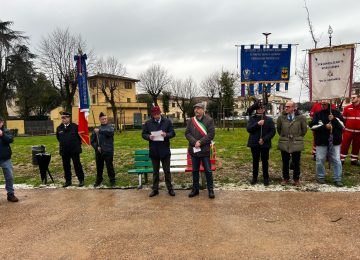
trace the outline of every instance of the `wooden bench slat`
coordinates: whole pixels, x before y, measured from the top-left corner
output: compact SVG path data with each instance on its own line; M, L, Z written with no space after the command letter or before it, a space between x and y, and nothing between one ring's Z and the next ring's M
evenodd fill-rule
M128 174L136 174L147 173L151 173L153 172L153 168L137 168L139 169L134 169L128 170Z
M134 162L135 167L152 167L152 162L150 161L135 161L135 164Z
M136 150L135 153L135 155L148 155L149 153L149 151L147 150Z
M184 167L180 168L170 168L170 172L172 173L181 172L185 172L186 168ZM163 168L160 168L159 172L161 173L165 172L163 170Z
M176 160L186 160L187 158L187 154L185 153L183 154L172 154L171 157L171 161Z
M147 161L152 160L146 155L135 155L134 160L137 161Z
M173 154L187 154L187 148L178 148L174 149L170 149L172 155Z
M187 166L188 164L187 165L187 160L175 160L177 161L172 161L170 162L170 166Z

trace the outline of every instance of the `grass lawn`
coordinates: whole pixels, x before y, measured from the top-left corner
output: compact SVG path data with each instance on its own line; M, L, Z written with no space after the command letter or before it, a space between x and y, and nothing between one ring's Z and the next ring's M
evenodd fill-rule
M217 149L217 160L218 158L217 170L214 174L215 183L218 185L230 183L235 184L241 184L249 181L252 175L252 161L250 149L246 147L248 136L245 128L226 131L228 129L217 129L216 134L215 141ZM62 162L58 150L58 143L55 136L38 136L36 137L17 137L12 145L15 183L23 183L35 185L41 185L38 167L31 164L31 145L46 145L46 151L52 155L50 166L50 170L57 183L63 183L63 177ZM127 174L127 170L132 168L132 157L134 149L148 148L148 143L142 139L140 130L135 130L115 134L115 149L114 164L117 177L117 182L118 186L137 186L137 176ZM301 163L301 180L304 182L315 182L315 162L311 160L311 148L312 138L311 131L308 131L305 140L305 150L302 154ZM93 148L84 146L81 156L81 160L84 168L86 185L94 184L96 171ZM269 171L271 180L275 183L281 181L281 158L280 151L276 149L278 140L278 134L273 139L273 147L270 152ZM343 181L346 186L352 186L359 185L360 179L360 171L359 167L351 166L348 160L343 168ZM170 142L173 148L187 147L187 141L184 136L184 129L176 129L177 136ZM180 174L173 174L173 182L178 185L187 186L191 181L191 173L182 173ZM332 172L327 168L327 181L331 181ZM105 170L104 184L108 182ZM0 182L4 183L3 177L1 177Z

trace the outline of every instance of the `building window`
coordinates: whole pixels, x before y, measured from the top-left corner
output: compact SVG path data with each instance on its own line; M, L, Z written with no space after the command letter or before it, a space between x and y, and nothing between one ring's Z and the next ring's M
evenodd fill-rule
M144 114L144 120L147 120L147 116L148 115Z
M173 102L172 105L173 109L174 107L175 109L176 103Z
M132 89L132 87L131 82L125 82L125 89Z
M131 98L127 98L127 103L131 103Z
M96 88L96 80L91 80L90 83L90 87L92 88Z
M96 96L94 95L92 95L92 104L96 104Z

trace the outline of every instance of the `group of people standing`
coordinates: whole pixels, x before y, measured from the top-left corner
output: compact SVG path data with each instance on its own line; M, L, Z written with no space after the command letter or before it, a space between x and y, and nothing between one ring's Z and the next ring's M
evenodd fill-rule
M246 127L249 134L248 145L251 149L253 161L253 172L251 184L255 185L258 181L260 157L262 162L263 182L265 186L269 185L269 153L271 146L271 141L277 132L279 136L278 148L281 152L282 164L282 186L290 183L290 169L293 169L293 184L299 187L301 171L300 167L301 153L304 149L304 139L308 126L305 116L298 113L294 102L288 101L285 106L285 111L277 120L276 129L272 118L265 115L265 106L259 101L249 108L248 113L256 112L250 118ZM351 104L344 108L343 115L331 104L330 100L321 100L319 110L312 115L312 120L309 125L314 134L316 169L316 181L321 184L325 183L325 164L327 159L331 164L334 172L333 178L335 185L339 187L343 186L342 179L342 167L350 145L352 142L351 164L359 166L358 156L360 147L360 99L358 95L351 95ZM204 106L201 102L194 106L194 116L188 121L185 136L189 144L188 151L191 156L193 187L188 196L193 197L199 195L199 175L200 163L204 167L209 198L215 198L210 156L210 147L215 136L215 129L213 119L204 113ZM161 109L155 105L151 110L152 118L145 123L142 132L142 138L149 142L149 156L152 162L153 170L153 181L152 190L149 196L153 197L159 194L159 171L161 162L165 176L165 182L170 196L175 196L170 171L170 139L176 136L171 120L161 116ZM71 123L71 114L64 111L61 115L62 124L57 127L56 133L63 165L65 181L63 188L72 185L71 160L73 163L80 187L84 186L84 172L80 161L81 145L82 141L78 133L78 127L75 123ZM113 164L114 148L114 129L108 122L107 115L100 113L99 118L101 125L94 128L90 140L95 153L97 173L94 188L102 185L104 165L106 165L108 177L113 188L116 184L115 173ZM0 166L4 172L8 201L17 202L18 198L14 194L10 144L13 142L13 136L4 126L4 120L0 115ZM158 138L155 133L163 138Z
M204 114L204 105L200 103L194 106L194 110L195 116L189 120L185 134L186 137L189 142L189 153L192 159L193 188L188 197L193 197L199 195L199 171L201 162L204 168L207 182L208 194L209 198L215 198L213 187L213 180L210 159L210 146L215 134L215 129L213 119ZM170 160L171 156L170 147L170 139L176 135L171 121L167 118L161 116L161 111L158 106L154 106L151 110L152 119L145 122L142 133L142 138L149 142L149 157L151 158L153 169L153 181L152 190L149 196L153 197L159 194L159 171L161 162L165 175L165 182L170 196L175 196L170 170ZM75 123L71 123L71 114L65 111L61 115L62 123L57 127L56 136L59 142L60 155L61 155L63 164L65 181L63 187L67 187L72 185L71 160L73 161L76 175L79 181L78 187L84 186L84 175L83 168L80 161L81 145L81 139L78 133L78 127ZM94 187L100 186L103 180L103 175L104 163L106 165L111 187L116 186L115 173L113 164L114 148L114 128L108 124L107 116L101 112L99 118L101 125L94 128L93 132L90 139L91 144L95 151L97 173ZM159 134L163 138L156 138L155 132Z
M360 165L358 159L358 155L360 147L360 100L358 95L351 95L351 104L345 107L342 115L339 110L332 106L330 100L323 100L319 103L320 107L312 116L312 120L309 124L310 129L314 132L314 143L316 147L314 159L316 160L316 179L318 183L325 184L325 164L327 159L332 166L334 184L339 187L343 187L342 178L342 165L352 141L352 146L351 165ZM308 125L305 116L298 113L294 102L288 101L285 106L284 113L278 117L277 122L276 129L279 135L278 149L281 151L282 165L282 178L281 185L288 185L290 181L289 169L293 169L293 184L299 187L301 170L300 169L301 153L304 149L304 137L307 131ZM256 102L248 111L250 114L256 111L250 118L247 125L247 130L249 133L248 145L251 149L253 161L253 177L251 181L252 186L258 182L259 160L261 156L263 171L263 181L265 186L269 185L268 161L269 157L269 150L271 147L271 140L275 134L275 125L272 119L265 115L265 110L262 102Z

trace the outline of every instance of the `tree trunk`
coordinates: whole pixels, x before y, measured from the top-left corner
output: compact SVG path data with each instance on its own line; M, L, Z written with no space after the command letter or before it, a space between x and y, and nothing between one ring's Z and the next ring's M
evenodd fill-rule
M184 110L183 115L184 126L186 126L187 125L186 120L186 114Z
M119 130L118 120L117 115L117 107L113 105L112 104L112 109L114 121L115 129L118 130Z
M157 106L158 106L157 100L157 96L153 95L152 97L154 105Z
M1 94L0 97L0 115L4 117L4 119L7 119L8 117L8 113L6 104L6 100L5 95Z

